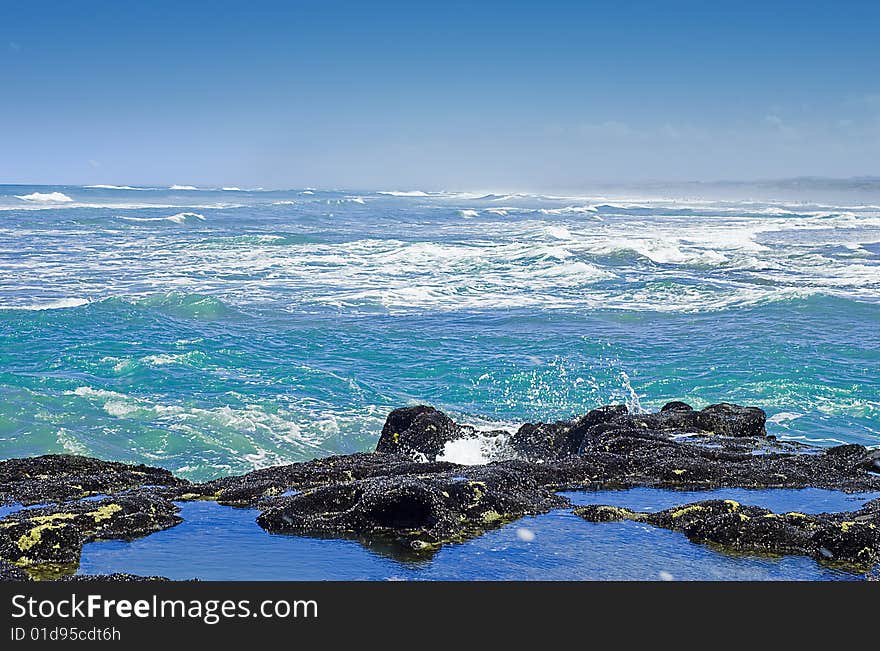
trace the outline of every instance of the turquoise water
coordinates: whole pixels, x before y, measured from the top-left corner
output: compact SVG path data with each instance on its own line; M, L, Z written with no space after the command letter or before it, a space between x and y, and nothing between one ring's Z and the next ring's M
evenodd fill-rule
M596 197L320 191L263 191L0 186L0 458L65 451L158 465L195 480L330 454L372 449L388 410L410 402L428 402L464 421L488 427L513 427L525 420L564 418L612 401L648 410L676 398L701 406L723 400L763 406L770 417L767 430L782 437L828 445L839 442L880 443L880 189L817 198L737 199L638 194ZM489 448L469 452L464 462L492 458Z
M349 540L331 540L267 534L256 523L257 510L239 509L203 502L181 503L184 522L176 527L133 542L109 541L85 545L79 572L92 574L122 571L182 580L193 578L208 580L683 580L848 580L858 576L819 565L807 557L728 556L687 540L685 535L636 522L588 523L566 509L523 519L462 544L443 547L432 559L419 562L401 560L386 550ZM717 490L695 494L646 489L565 494L577 504L595 503L620 505L643 510L659 510L694 499L734 499L780 511L797 508L806 512L855 509L875 495L850 495L826 490Z

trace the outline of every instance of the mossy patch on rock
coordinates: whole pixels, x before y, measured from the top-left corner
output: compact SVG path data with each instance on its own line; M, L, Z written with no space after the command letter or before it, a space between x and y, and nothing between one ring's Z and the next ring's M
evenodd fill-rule
M137 493L118 496L99 501L83 501L51 507L20 510L0 520L0 559L36 574L45 573L52 575L65 572L68 566L76 567L83 544L100 539L132 539L173 526L182 521L176 514L178 510L174 504L158 495Z
M590 522L600 523L639 519L641 514L625 508L615 506L603 505L588 505L574 509L574 513L586 520Z
M697 410L682 402L671 402L655 414L632 414L621 404L602 407L570 421L526 424L504 436L515 459L468 467L435 460L448 442L475 437L475 430L428 406L408 407L390 412L375 452L336 456L258 470L193 485L164 470L68 455L53 455L0 462L0 503L19 502L24 505L67 502L50 507L17 511L0 521L0 559L25 568L34 576L53 577L73 571L84 543L103 538L131 538L171 526L180 521L170 500L212 500L228 505L260 508L259 524L271 532L357 538L374 547L423 554L447 543L461 541L525 515L542 513L568 504L556 491L647 487L695 490L722 488L822 488L849 491L880 491L880 452L855 444L822 449L767 437L763 410L724 403ZM698 540L754 553L805 553L827 562L870 563L877 553L874 510L821 517L795 512L777 514L727 501L687 504L653 516L601 505L579 508L577 514L590 521L638 520L678 530ZM99 501L82 501L83 496L110 495Z

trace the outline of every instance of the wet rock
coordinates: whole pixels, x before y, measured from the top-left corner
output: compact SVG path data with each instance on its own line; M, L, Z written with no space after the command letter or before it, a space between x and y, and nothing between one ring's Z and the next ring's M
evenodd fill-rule
M186 486L174 492L175 497L186 500L195 499L213 499L222 504L234 506L256 506L261 500L276 497L287 492L381 476L393 477L411 474L427 474L452 470L458 466L445 462L419 463L406 456L380 453L359 453L350 455L339 455L311 461L257 470L241 476L227 477L199 484Z
M729 403L710 405L699 411L695 410L688 404L681 402L669 402L658 413L633 415L627 424L632 427L648 429L666 433L688 433L734 437L766 437L765 424L766 416L763 410L753 407L745 407Z
M661 409L661 413L673 411L693 411L693 407L686 403L679 401L672 401L665 404Z
M669 402L657 413L631 415L625 405L603 406L577 418L549 423L526 423L509 437L508 448L519 457L535 462L549 462L585 452L590 446L591 441L612 432L639 437L647 433L658 438L673 439L681 435L734 438L766 438L765 414L761 409L726 403L711 405L699 411L684 402ZM432 407L418 406L393 410L387 419L377 446L377 452L402 454L418 460L436 460L448 442L475 436L474 429L457 423Z
M26 570L33 575L67 573L67 567L78 563L83 544L97 540L116 539L131 539L171 527L183 520L176 514L178 509L173 503L161 497L144 492L93 501L81 501L48 508L37 508L18 511L0 520L0 558Z
M460 476L449 473L421 476L381 477L327 486L284 499L282 503L266 510L258 518L258 523L270 532L369 538L391 542L408 551L430 551L445 543L460 542L506 522L528 515L543 513L567 505L567 500L541 487L530 474L513 465L501 464L463 469Z
M705 543L732 551L776 555L807 555L820 562L864 570L869 569L880 561L880 505L877 500L854 512L833 514L775 513L760 507L743 505L733 500L709 500L671 508L657 513L641 513L615 507L592 505L575 509L576 514L591 522L604 522L622 520L634 520L684 533L692 542Z
M0 581L25 581L30 580L29 575L23 570L1 559L0 560Z
M618 429L585 439L579 455L563 459L548 465L546 481L558 488L624 488L642 486L696 490L724 487L769 488L801 488L810 486L851 492L880 490L880 477L864 469L873 454L862 446L850 447L844 455L833 448L820 452L813 448L807 453L801 448L763 439L754 440L746 444L739 438L712 437L713 447L686 439L671 440L658 431Z
M724 403L697 410L682 402L672 402L655 414L630 414L624 406L606 406L569 421L527 424L509 436L509 451L519 459L467 467L434 460L448 442L476 435L474 430L429 407L407 407L390 413L375 452L337 456L269 468L192 485L166 471L61 454L0 462L0 500L33 504L107 493L109 498L14 512L0 522L0 572L12 573L10 562L37 578L58 577L74 571L83 543L104 538L130 538L168 527L181 521L171 500L210 499L229 505L260 508L259 524L272 533L356 538L382 553L424 555L447 543L458 542L525 515L541 513L568 503L554 491L646 487L698 490L728 487L763 488L801 488L809 486L854 492L880 490L879 452L851 444L824 450L765 436L762 410ZM720 504L676 516L657 514L652 524L679 529L696 540L767 553L806 553L829 562L866 562L875 552L873 512L880 511L880 500L872 512L821 516L775 515L749 506L733 511ZM617 507L595 506L578 510L581 516L596 522L649 517Z
M28 505L67 501L89 496L112 493L147 486L180 486L188 483L166 470L144 465L133 465L73 455L44 455L36 457L0 461L0 504L13 502Z
M866 470L876 474L880 474L880 449L873 449L870 453L867 459L864 461L863 466Z
M764 411L755 407L744 407L729 403L721 403L705 407L701 412L702 423L703 428L723 436L740 437L757 437L766 436L765 424L767 419Z
M122 582L126 583L133 582L150 582L161 581L159 582L169 581L170 579L160 576L144 576L125 573L114 573L110 574L90 575L78 575L64 576L58 580L66 582L86 583L91 582L102 582L104 581L117 583Z
M626 508L606 505L587 505L574 510L575 513L587 521L596 523L615 522L625 520L639 519L641 515Z
M382 453L402 454L420 460L434 461L441 454L447 442L474 435L473 429L461 427L445 414L429 406L421 405L396 409L388 415L375 451Z
M567 421L558 421L551 423L525 424L509 438L508 446L522 458L538 462L550 461L572 455L577 453L584 439L594 426L610 423L625 417L628 413L626 405L610 405L595 409L580 417Z

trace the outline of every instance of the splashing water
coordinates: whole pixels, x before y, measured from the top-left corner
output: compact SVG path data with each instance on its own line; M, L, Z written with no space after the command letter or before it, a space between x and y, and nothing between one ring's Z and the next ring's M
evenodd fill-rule
M504 457L504 435L526 421L566 419L603 404L624 403L634 412L657 409L668 400L686 400L698 408L720 400L760 405L768 411L768 429L777 436L829 445L839 442L880 443L880 344L875 334L880 317L880 193L781 201L541 196L414 192L278 191L144 188L3 186L0 197L0 457L65 451L160 465L194 480L331 454L373 449L387 411L404 404L429 403L478 428L478 436L449 446L443 458L471 464Z

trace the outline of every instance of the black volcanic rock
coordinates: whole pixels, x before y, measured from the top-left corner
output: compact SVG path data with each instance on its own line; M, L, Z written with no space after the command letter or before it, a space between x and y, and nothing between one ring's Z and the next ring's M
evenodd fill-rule
M63 566L74 566L78 563L82 545L95 540L118 539L133 539L176 525L183 520L176 514L178 509L173 503L161 497L145 493L137 493L99 500L86 500L52 507L20 510L0 520L0 558L21 568L39 573L42 565L64 574Z
M60 577L59 580L65 582L83 583L98 582L130 583L151 582L165 582L171 580L166 577L158 576L145 576L126 573L113 573L111 574L80 574Z
M446 443L474 434L472 428L462 428L445 414L429 406L420 405L396 409L389 414L383 427L381 435L376 447L376 452L385 453L402 454L421 460L433 461L442 453Z
M549 461L576 454L585 438L594 426L611 422L628 416L627 406L621 405L610 405L595 409L580 417L567 421L557 421L553 423L524 424L519 430L510 437L508 444L521 458L537 461Z
M799 512L775 513L760 507L743 505L733 500L709 500L675 507L654 513L641 513L622 508L602 505L592 505L574 509L576 514L591 522L605 522L621 520L634 520L684 533L693 542L710 544L733 551L775 555L800 555L809 556L820 562L862 570L869 570L880 561L880 500L871 501L858 511L842 513L803 514Z
M723 403L696 410L681 402L671 402L654 414L632 414L622 405L605 406L568 421L526 424L501 438L509 443L500 461L470 467L435 460L449 442L476 436L474 428L459 424L430 406L408 407L390 413L375 452L336 456L273 467L193 485L164 470L69 455L53 455L0 462L0 503L55 504L16 511L0 519L0 578L57 578L74 572L83 544L101 538L131 539L180 523L173 500L211 500L227 505L259 508L259 524L272 533L355 538L375 550L419 555L432 553L442 544L460 542L506 522L568 505L556 491L647 487L700 490L729 487L760 488L802 488L808 486L852 492L880 491L880 451L853 444L824 449L766 437L763 410ZM823 561L861 567L876 561L879 500L854 513L816 515L773 514L761 509L713 501L653 514L639 514L616 507L594 506L577 510L582 517L600 522L630 518L681 531L694 540L746 551L806 554Z
M540 486L528 470L514 465L499 465L465 469L460 477L450 473L422 476L382 477L323 487L281 500L279 505L269 508L258 517L258 523L270 532L377 538L394 543L407 550L432 550L445 543L460 542L506 522L528 515L542 513L569 505L568 501Z
M287 492L381 476L391 477L447 471L457 468L456 464L444 462L419 463L407 456L381 453L358 453L349 455L338 455L310 461L261 469L240 476L226 477L195 485L187 485L172 492L177 499L210 499L230 506L255 506L262 500L279 496Z
M766 436L765 424L766 420L766 415L763 410L755 407L744 407L729 403L721 403L705 407L701 412L703 422L702 427L719 435L735 437L755 437Z
M682 402L672 402L666 404L659 413L633 415L627 423L632 426L660 431L684 433L698 433L731 437L766 437L765 425L766 416L763 410L753 407L745 407L729 403L722 403L710 405L699 411Z
M31 579L25 571L2 559L0 559L0 581L27 581Z
M168 470L142 465L133 465L73 455L45 455L41 456L0 461L0 504L13 502L28 505L67 501L95 495L108 494L144 486L181 486L189 482L177 478Z
M667 403L661 408L660 412L662 413L672 411L693 411L693 407L686 403L679 401L672 401Z
M658 413L631 415L625 405L602 406L576 418L548 423L526 423L509 436L508 447L517 457L536 462L549 462L582 453L589 448L591 440L610 432L629 433L632 437L648 433L666 438L684 434L733 438L766 438L764 411L757 408L724 403L711 405L699 411L682 402L669 402ZM402 454L418 460L434 461L442 452L447 442L475 436L473 428L458 424L434 408L422 405L394 410L388 416L376 448L377 452Z

